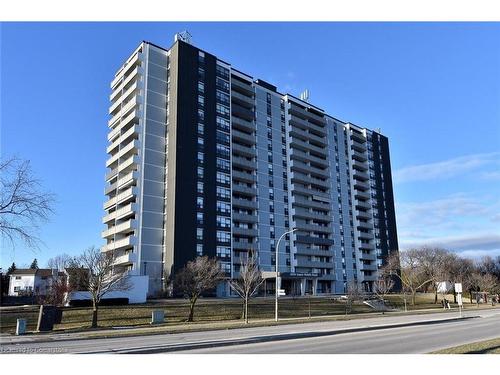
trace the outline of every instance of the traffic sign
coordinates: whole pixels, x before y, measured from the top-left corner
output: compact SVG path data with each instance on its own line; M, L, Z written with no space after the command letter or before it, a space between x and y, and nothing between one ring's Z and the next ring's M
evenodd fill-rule
M281 296L285 296L286 294L284 289L278 289L278 295Z
M462 293L462 284L460 283L455 283L454 288L456 293Z

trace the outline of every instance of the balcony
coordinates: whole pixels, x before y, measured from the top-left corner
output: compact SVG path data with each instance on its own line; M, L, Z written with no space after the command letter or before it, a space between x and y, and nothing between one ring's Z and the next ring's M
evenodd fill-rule
M293 216L308 219L312 219L319 220L327 222L331 222L332 218L332 216L323 214L316 213L302 208L293 208L292 214Z
M369 176L368 173L359 171L360 170L354 170L352 176L353 174L353 178L354 178L361 181L365 181L369 180Z
M368 260L375 261L376 259L376 255L373 253L363 253L363 252L359 255L359 259L364 260Z
M138 138L139 134L142 130L140 126L136 124L129 129L124 133L120 135L117 139L112 142L112 144L107 147L107 153L109 154L116 149L119 145L123 143L126 144L131 136L135 136L135 138ZM121 126L120 129L121 131Z
M233 153L237 155L241 155L252 158L256 156L256 149L252 146L241 145L233 142L232 146L231 146Z
M133 216L138 209L138 205L135 203L131 203L127 205L114 211L103 217L102 221L105 225L113 220L125 219L129 217Z
M119 194L111 198L103 204L103 208L106 210L108 209L112 206L118 204L122 204L136 197L138 193L138 189L135 187L130 187L130 188Z
M293 195L292 198L292 204L295 206L303 206L310 207L327 210L331 210L330 204L306 199L301 196Z
M257 229L253 228L252 229L236 227L237 226L233 226L232 231L233 235L236 235L248 237L256 237L258 236L258 232Z
M233 180L238 180L250 183L255 183L256 181L256 176L252 174L247 173L233 170L232 172L232 176Z
M297 222L296 223L296 227L298 230L305 231L311 231L324 233L328 233L328 234L332 233L332 229L330 225L326 226L322 226L315 224L308 224Z
M371 205L369 203L355 199L355 207L367 210L371 209Z
M137 229L137 221L133 219L131 219L127 221L114 226L106 230L102 231L102 237L105 238L112 237L116 234L124 234L132 232L136 229Z
M121 162L118 166L118 171L122 173L126 173L131 171L132 170L137 170L140 162L140 158L136 155L133 155L126 160Z
M351 148L354 150L358 151L362 153L366 152L367 149L365 144L360 143L354 140L351 140Z
M367 155L366 157L365 153L361 153L355 150L351 150L352 154L352 158L355 160L362 161L367 161Z
M372 214L369 212L361 211L357 210L356 209L355 214L357 218L368 219L372 219Z
M370 185L367 183L363 181L357 180L358 179L354 180L354 188L356 189L360 188L358 189L366 190L370 189Z
M247 121L253 121L254 119L254 112L239 105L235 103L232 106L232 115L235 116L239 117Z
M253 210L257 209L258 205L256 201L251 201L244 199L237 198L233 198L232 203L233 207L236 207L248 209L253 209Z
M123 250L127 248L130 248L136 245L137 245L137 240L135 236L129 236L122 239L115 241L103 246L102 251L106 252L107 251Z
M118 179L117 184L117 189L120 190L126 188L134 183L136 183L139 177L139 175L137 171L133 171Z
M256 144L256 138L254 134L250 134L234 129L233 129L231 133L232 139L248 145L252 146Z
M372 233L367 233L359 231L357 231L357 234L358 238L368 240L373 240L374 238L374 234Z
M232 214L232 218L233 222L240 222L253 223L257 223L258 219L257 215L254 215L242 213L233 212Z
M232 125L233 129L238 129L249 132L254 132L256 128L255 123L252 121L247 121L238 117L233 116L231 120L232 120Z
M257 189L254 187L249 187L245 185L242 185L233 183L232 186L232 191L236 193L243 194L249 196L256 196L257 194Z
M137 254L133 252L129 252L125 254L117 257L116 256L114 263L115 266L126 265L137 262Z
M254 101L253 97L250 97L242 94L235 91L231 91L231 101L247 109L252 109L254 106Z
M353 168L357 170L363 171L367 171L368 170L368 166L367 163L358 161L359 160L353 159L352 164Z
M356 141L361 143L365 143L366 142L366 138L365 137L362 133L355 130L351 129L350 134L351 132L351 138Z
M237 241L233 240L232 245L233 249L238 250L257 250L258 248L257 244L255 243L250 243L242 241Z
M242 157L237 156L233 156L231 162L232 160L232 165L235 166L248 169L250 170L254 170L258 167L256 162L252 160L252 161Z
M250 82L247 84L235 79L231 79L231 90L232 90L231 94L233 94L233 90L249 96L254 94L254 90Z
M354 194L355 198L370 199L371 196L369 192L364 191L360 190L354 190Z
M126 128L133 121L138 120L142 114L139 110L134 110L123 119L118 123L120 124L115 124L113 129L109 132L108 137L108 141L112 142L116 140L119 136L122 129Z

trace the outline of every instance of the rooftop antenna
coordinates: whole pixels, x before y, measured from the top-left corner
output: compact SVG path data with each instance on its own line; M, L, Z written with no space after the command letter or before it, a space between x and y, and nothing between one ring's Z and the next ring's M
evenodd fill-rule
M306 89L300 94L300 99L305 102L307 102L309 98L310 94L309 95L309 91L310 90Z
M376 132L380 134L381 134L381 128L379 127L380 128L376 128Z
M174 42L176 42L179 40L189 44L192 44L192 35L186 30L184 30L174 35Z

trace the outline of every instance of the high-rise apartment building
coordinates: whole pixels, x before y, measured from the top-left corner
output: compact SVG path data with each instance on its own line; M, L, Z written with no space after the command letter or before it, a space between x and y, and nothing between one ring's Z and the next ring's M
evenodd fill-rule
M344 293L348 282L355 281L370 289L389 252L398 250L390 165L388 139L378 132L338 120L308 102L278 91L275 86L234 69L231 65L177 37L169 50L144 41L117 72L111 84L108 158L106 179L105 226L103 251L115 251L116 265L129 268L132 274L149 276L149 295L161 294L169 277L188 262L201 254L217 258L229 277L237 277L241 266L250 252L257 253L262 271L275 271L275 253L279 251L281 286L289 293ZM229 295L229 283L220 283L218 295ZM298 230L284 238L277 250L277 239L292 227ZM274 279L269 279L265 288L274 289Z

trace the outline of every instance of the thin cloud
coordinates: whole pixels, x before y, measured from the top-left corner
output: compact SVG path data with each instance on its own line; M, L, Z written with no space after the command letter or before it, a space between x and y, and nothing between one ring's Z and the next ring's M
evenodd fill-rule
M417 181L422 181L442 179L446 179L460 175L464 173L476 170L479 167L499 162L499 152L492 153L488 153L468 155L447 160L438 162L404 167L395 171L393 175L395 183L401 183Z
M442 247L453 251L462 252L468 251L471 252L500 251L500 234L484 233L483 234L448 236L447 237L435 238L431 240L412 241L402 242L401 247L405 249L426 245Z

